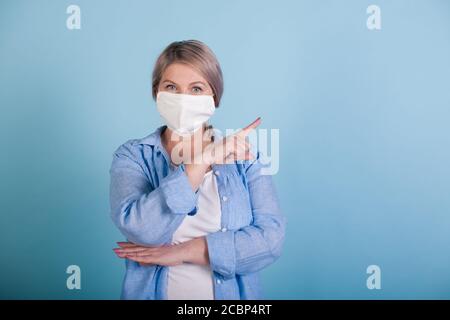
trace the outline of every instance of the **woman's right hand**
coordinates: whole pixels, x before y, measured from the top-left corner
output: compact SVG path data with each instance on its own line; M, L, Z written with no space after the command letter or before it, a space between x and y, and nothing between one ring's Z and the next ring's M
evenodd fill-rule
M185 163L185 170L193 190L197 190L204 178L204 176L209 167L214 164L220 164L231 163L238 160L248 160L254 158L250 151L250 146L246 139L247 135L261 123L261 119L259 116L257 119L247 126L235 133L228 136L217 142L212 142L203 148L202 152L199 152L199 155L195 156L193 163Z
M260 117L244 128L235 133L228 136L217 142L213 142L206 146L201 155L204 163L208 165L217 164L222 164L231 163L238 160L249 160L254 157L250 150L250 144L246 140L247 135L254 129L259 126L261 122L261 118Z

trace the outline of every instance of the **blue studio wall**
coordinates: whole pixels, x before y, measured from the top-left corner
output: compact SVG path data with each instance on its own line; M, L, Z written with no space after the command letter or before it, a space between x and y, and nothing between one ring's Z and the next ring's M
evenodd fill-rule
M0 251L0 299L118 299L125 265L111 250L122 237L109 218L109 170L113 151L127 139L144 137L161 123L151 96L150 83L152 67L157 56L172 40L199 39L209 45L219 58L224 73L225 89L223 100L212 121L219 128L239 128L261 115L263 121L261 128L280 130L280 169L274 177L288 225L283 256L262 273L265 297L276 299L413 299L450 299L450 2L445 0L421 1L394 0L310 1L195 1L1 0L0 5ZM77 264L81 270L81 290L68 290L66 267ZM81 10L81 29L69 30L66 25L69 5L77 5ZM381 289L367 288L367 266L378 265L381 271ZM378 5L381 16L381 29L370 30L367 25L369 5Z

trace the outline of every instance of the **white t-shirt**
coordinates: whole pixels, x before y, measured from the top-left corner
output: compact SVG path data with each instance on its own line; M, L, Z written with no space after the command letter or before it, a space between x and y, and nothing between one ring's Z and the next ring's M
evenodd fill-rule
M198 202L197 213L192 216L187 215L173 235L172 243L176 244L180 243L215 232L219 231L221 226L221 211L216 178L211 169L205 174L204 179L198 190ZM187 263L183 264L169 267L168 277L167 298L170 300L189 300L193 299L202 300L214 300L214 287L211 269L209 265L205 266Z

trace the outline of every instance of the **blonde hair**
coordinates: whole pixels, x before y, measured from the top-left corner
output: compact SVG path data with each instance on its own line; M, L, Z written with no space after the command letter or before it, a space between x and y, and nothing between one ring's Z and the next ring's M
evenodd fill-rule
M207 45L200 41L196 40L184 40L182 41L176 41L167 46L158 58L153 69L152 82L152 95L155 100L156 98L160 81L163 74L167 67L173 63L183 63L189 65L199 71L206 80L212 89L216 108L219 106L223 91L223 77L220 65L214 53Z

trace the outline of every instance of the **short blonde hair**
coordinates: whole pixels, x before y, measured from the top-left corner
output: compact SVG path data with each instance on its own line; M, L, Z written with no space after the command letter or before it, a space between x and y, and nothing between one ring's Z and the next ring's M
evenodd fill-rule
M207 45L200 41L196 40L184 40L174 42L167 46L158 58L153 69L152 82L152 95L155 100L156 98L160 81L163 74L167 67L173 63L183 63L189 65L199 71L206 80L212 89L214 97L215 106L218 107L223 93L223 77L220 65L214 53Z

